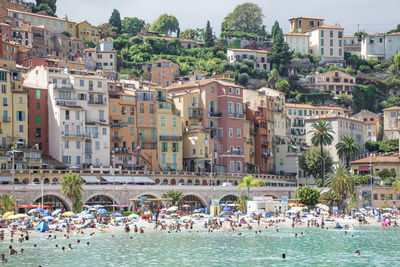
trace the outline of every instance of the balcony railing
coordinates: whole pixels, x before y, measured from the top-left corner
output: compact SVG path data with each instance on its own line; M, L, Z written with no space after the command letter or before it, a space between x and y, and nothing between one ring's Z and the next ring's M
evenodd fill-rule
M122 137L118 136L114 136L113 135L112 140L117 141L121 141L122 139Z
M116 147L115 149L114 147L114 152L117 153L129 153L129 147Z
M144 143L155 143L157 142L157 138L155 137L145 137L141 138L141 141Z
M11 120L11 118L9 117L3 117L2 120L4 122L10 122Z
M103 100L95 100L89 99L88 102L88 104L99 105L104 105L105 103L105 101Z
M63 85L54 84L54 88L60 90L72 90L74 89L72 84L61 84Z
M202 119L203 117L203 113L193 113L189 114L189 116L190 120L192 118Z
M98 135L100 134L96 133L87 133L86 136L88 138L98 138Z
M180 141L182 140L182 136L160 136L160 141Z
M72 132L65 133L63 130L62 135L62 136L67 137L73 137L82 138L86 136L85 134L81 133L70 133Z
M243 114L237 113L230 113L229 116L231 118L243 118L244 117Z
M111 127L115 128L126 127L127 125L127 123L125 122L121 122L119 123L113 123L112 122Z
M221 118L222 117L222 113L220 112L210 112L209 115L209 117L217 118Z
M88 147L89 148L85 148L85 153L88 154L92 154L93 152L92 148Z
M270 152L262 152L262 156L265 157L272 157L272 153Z

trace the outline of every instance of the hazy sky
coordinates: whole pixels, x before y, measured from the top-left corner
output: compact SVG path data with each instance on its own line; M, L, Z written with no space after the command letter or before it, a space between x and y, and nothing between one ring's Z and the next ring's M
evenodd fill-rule
M119 9L122 17L137 17L143 19L148 23L152 22L162 13L172 14L178 18L181 30L188 28L204 28L208 19L214 31L219 33L222 20L236 5L246 2L237 0L124 0L58 0L57 16L62 17L67 14L70 19L78 22L86 20L95 25L107 22L113 8ZM274 21L278 20L285 33L290 29L288 19L292 17L305 16L321 17L325 19L325 24L334 24L338 23L345 28L346 34L351 34L357 31L357 24L361 24L359 28L369 33L378 32L385 32L400 24L400 0L284 0L252 0L262 7L265 16L264 23L269 31Z

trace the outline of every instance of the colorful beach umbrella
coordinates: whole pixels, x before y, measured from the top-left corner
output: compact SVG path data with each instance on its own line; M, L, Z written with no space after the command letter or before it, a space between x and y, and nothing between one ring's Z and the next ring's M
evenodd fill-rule
M6 220L13 220L18 219L20 218L15 215L11 215L7 217Z
M178 210L174 213L179 214L183 214L185 212L181 210Z
M69 211L64 213L61 215L64 217L70 217L76 215L71 211Z
M179 209L177 208L179 207L174 206L169 208L165 211L173 212Z
M17 216L15 217L22 218L28 218L29 216L25 214L18 214L14 216Z
M51 216L47 216L43 218L45 221L53 221L55 218Z
M190 205L186 204L181 206L183 208L187 208L192 206Z
M140 218L138 217L140 216L134 213L130 215L127 217L130 219Z
M62 209L58 209L56 210L53 212L52 212L51 216L54 216L61 213L62 211Z
M14 215L14 212L6 212L2 217L4 220L8 218L6 217L12 216L10 215Z
M97 210L97 213L101 215L107 215L107 211L106 210L102 208L102 209Z

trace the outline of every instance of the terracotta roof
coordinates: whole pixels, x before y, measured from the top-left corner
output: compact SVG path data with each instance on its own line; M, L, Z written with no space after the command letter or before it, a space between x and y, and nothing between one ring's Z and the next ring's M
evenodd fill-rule
M289 21L295 19L307 19L322 20L322 21L325 19L313 17L301 16L299 17L290 18Z
M301 33L290 32L283 35L288 36L298 36L309 37L309 34Z
M388 108L382 110L385 111L400 110L400 107L396 106L395 106Z
M300 104L290 103L286 103L285 106L291 108L306 108L311 109L315 108L314 106L307 104Z
M344 30L344 28L338 25L320 25L322 26L318 26L310 29L304 32L309 32L319 29L333 29Z
M375 157L369 157L357 160L351 162L351 164L369 164L370 160L371 162L372 163L400 163L400 159L398 157L394 156L377 156Z
M366 125L373 124L377 124L377 121L364 121L365 126Z
M166 88L169 90L179 89L183 89L187 88L188 89L192 87L202 86L215 82L225 86L237 87L238 88L243 88L242 86L236 85L235 84L226 82L212 78L211 79L199 80L185 83L181 84L174 84L169 87Z
M237 49L230 48L226 49L229 51L230 50L236 52L250 52L263 53L267 54L268 52L265 50L261 50L245 49Z
M322 106L316 106L313 108L317 109L321 109L334 110L340 110L347 111L347 109L339 107Z
M68 21L64 18L60 18L51 16L42 15L35 13L28 12L16 10L10 9L6 9L9 11L19 14L23 14L27 15L40 17L50 19L62 21ZM75 23L75 22L67 20L69 21L67 22Z

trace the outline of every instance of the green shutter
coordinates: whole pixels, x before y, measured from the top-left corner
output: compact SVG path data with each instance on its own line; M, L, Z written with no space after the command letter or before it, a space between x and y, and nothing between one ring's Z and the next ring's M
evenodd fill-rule
M40 124L41 119L40 116L37 116L37 124Z
M40 99L40 90L36 90L36 99Z

